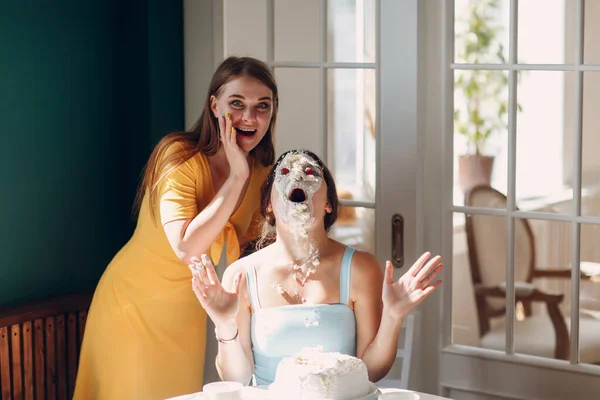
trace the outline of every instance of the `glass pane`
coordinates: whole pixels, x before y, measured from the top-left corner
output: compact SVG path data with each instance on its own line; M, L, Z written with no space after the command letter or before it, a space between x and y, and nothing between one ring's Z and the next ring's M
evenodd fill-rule
M596 0L584 0L585 11L584 20L584 64L600 64L600 42L595 38L598 38L600 34L600 2ZM566 3L574 3L568 6L573 9L575 8L575 1L571 0Z
M455 54L454 58L456 63L467 63L471 64L482 63L504 63L508 61L509 25L509 0L455 0Z
M594 224L581 224L581 230L580 267L583 277L580 282L580 310L579 351L580 362L585 363L596 364L600 363L600 317L600 245L600 225Z
M583 93L582 150L582 215L591 216L600 216L600 157L597 156L600 152L600 113L597 111L600 110L600 72L584 72L583 77L583 82L584 86ZM572 131L568 131L569 135L565 135L565 142L570 144L569 148L572 148L573 136Z
M504 295L501 288L505 281L506 261L506 217L468 214L466 218L467 224L454 227L453 235L452 280L452 343L487 348L505 351L504 333L504 315L501 311L505 305ZM498 317L490 317L495 309L498 313ZM465 216L460 217L455 219L465 220ZM495 295L500 297L490 297Z
M329 236L334 239L350 246L375 254L375 210L365 208L357 207L341 206L337 221L330 229ZM338 191L338 195L342 199L346 198L346 192L342 191Z
M274 57L275 61L302 61L307 62L320 60L320 30L319 28L320 0L306 0L302 1L292 0L276 0L274 3Z
M570 261L572 256L571 223L556 221L515 219L515 234L514 238L515 254L515 288L516 300L514 340L516 352L540 357L555 358L557 344L556 331L566 333L565 326L568 330L570 299L569 291L570 285ZM528 301L527 298L536 290L559 300L557 307L562 315L555 322L551 319L547 309L547 303L543 301ZM557 356L562 359L568 356L563 347ZM560 274L550 278L548 274ZM562 301L558 296L563 296Z
M329 153L328 164L334 175L337 187L351 193L353 200L374 201L375 189L375 117L376 113L375 70L365 69L330 69L328 73L328 133Z
M328 47L327 60L338 62L375 62L375 0L329 0L327 13L328 21L328 29L327 41Z
M277 68L274 73L278 84L280 103L277 120L275 139L276 153L278 155L285 151L293 149L309 149L321 157L321 130L319 125L320 105L320 73L318 69L300 68Z
M518 62L533 64L553 64L574 63L575 59L576 34L575 19L575 1L569 0L528 0L518 2ZM540 18L540 10L543 10L543 18Z
M224 41L224 53L226 57L231 55L240 56L250 56L262 60L267 60L267 0L254 0L250 2L246 0L225 0L223 7L224 29L223 35Z
M507 142L508 120L507 116L508 98L507 73L503 71L475 70L457 70L455 74L455 85L454 104L455 108L454 127L454 205L464 205L464 195L476 185L489 185L506 194L507 174ZM482 204L486 207L505 208L505 206Z
M566 147L564 141L566 131L573 131L572 115L574 95L567 95L566 86L568 82L573 82L573 73L552 71L521 71L517 93L517 99L519 111L517 115L516 185L516 198L518 209L530 211L569 214L572 208L573 191L570 185L571 175L565 175L565 162L571 167L572 151L570 146Z

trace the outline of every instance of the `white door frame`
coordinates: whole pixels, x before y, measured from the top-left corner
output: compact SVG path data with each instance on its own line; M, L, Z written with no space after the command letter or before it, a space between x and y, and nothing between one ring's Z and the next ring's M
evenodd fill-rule
M394 279L399 278L424 251L423 241L424 237L422 191L423 161L419 151L421 145L418 103L419 97L419 32L420 28L419 13L419 0L380 0L378 28L378 115L378 149L376 234L377 256L382 265L392 257L392 216L397 213L402 215L404 223L404 266L394 270ZM427 332L431 321L430 314L421 314L437 299L437 293L416 311L418 315L412 347L412 360L408 388L437 392L436 375L439 350L437 337L424 337L423 332ZM431 348L431 338L436 345Z
M425 228L424 246L431 249L441 249L447 268L444 274L444 282L440 304L429 304L423 315L438 319L429 326L438 332L425 334L423 340L430 344L434 343L433 336L437 335L441 349L439 356L439 375L435 374L439 384L440 394L457 398L481 399L494 398L531 399L583 399L594 398L600 391L600 370L595 366L576 364L577 351L570 363L558 360L537 358L521 354L514 354L514 341L507 338L507 353L451 344L452 316L452 276L451 272L453 251L452 195L453 133L453 71L450 66L453 61L454 10L453 1L445 0L425 0L420 3L420 21L422 25L419 31L421 73L419 95L423 97L419 104L421 126L420 131L425 144L419 153L425 161L423 178L425 206L423 221ZM512 271L507 267L507 280L511 281ZM509 142L514 150L514 125L512 136ZM514 44L516 37L514 30L510 37ZM514 10L518 0L510 0ZM574 276L579 276L578 268L573 271ZM572 347L577 348L577 340L573 340ZM425 390L431 391L431 385L426 385ZM420 373L427 374L427 370L421 369ZM510 297L512 290L507 290Z

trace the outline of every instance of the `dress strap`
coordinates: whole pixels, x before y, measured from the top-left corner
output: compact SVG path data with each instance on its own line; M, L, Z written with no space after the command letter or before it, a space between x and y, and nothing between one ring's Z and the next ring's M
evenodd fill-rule
M255 267L253 264L245 267L245 271L247 286L248 293L251 304L253 310L261 309L260 302L258 297L258 293L257 276Z
M356 249L348 246L345 250L342 260L340 274L340 303L343 304L348 305L350 300L351 268L352 258L354 253Z

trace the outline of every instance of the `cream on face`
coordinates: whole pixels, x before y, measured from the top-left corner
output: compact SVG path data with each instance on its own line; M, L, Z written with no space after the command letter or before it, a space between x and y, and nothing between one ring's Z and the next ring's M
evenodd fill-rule
M306 237L306 230L314 221L312 198L315 193L319 190L323 182L323 173L317 162L310 156L301 152L292 152L287 155L279 165L275 174L274 187L279 197L279 201L275 203L277 209L277 216L278 220L287 225L301 229Z
M303 260L297 260L292 267L296 280L303 285L311 274L315 272L320 262L318 249L313 241L308 236L307 230L313 223L315 219L313 211L313 196L320 188L323 183L323 172L313 157L301 152L292 152L287 154L278 166L276 171L273 185L275 192L279 198L274 203L278 223L285 224L295 237L298 248L305 256Z

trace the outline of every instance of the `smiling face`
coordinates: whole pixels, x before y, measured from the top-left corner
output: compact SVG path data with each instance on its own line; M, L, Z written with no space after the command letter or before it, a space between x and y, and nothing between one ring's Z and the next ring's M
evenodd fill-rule
M216 96L211 96L211 109L214 116L218 118L228 112L232 121L232 125L235 129L237 134L237 143L241 150L248 153L257 146L265 135L269 127L273 113L273 94L269 88L257 79L246 76L242 76L231 80L224 85Z
M290 227L305 230L311 226L316 221L320 221L324 218L327 199L327 186L324 182L323 172L316 160L303 152L291 152L280 162L275 173L271 201L276 220Z

